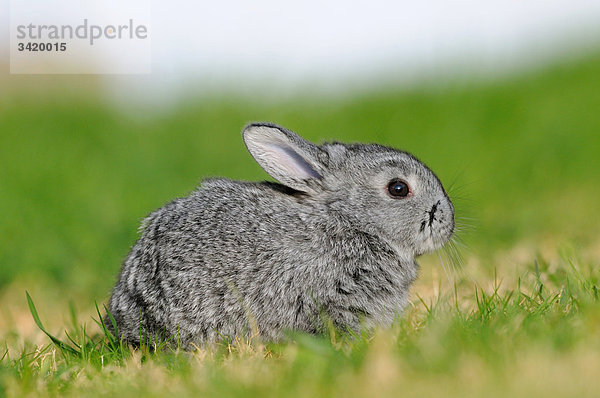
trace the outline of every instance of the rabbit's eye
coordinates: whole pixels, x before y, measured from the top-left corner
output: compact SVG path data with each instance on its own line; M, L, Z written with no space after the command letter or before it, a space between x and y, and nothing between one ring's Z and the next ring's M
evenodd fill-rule
M395 179L390 181L388 185L388 191L391 196L395 198L402 198L407 197L410 191L408 184L401 180Z

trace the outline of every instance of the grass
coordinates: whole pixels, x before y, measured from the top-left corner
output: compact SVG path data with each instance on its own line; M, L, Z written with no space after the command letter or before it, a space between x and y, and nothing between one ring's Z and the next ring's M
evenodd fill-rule
M0 396L94 396L134 394L148 396L336 396L594 396L600 388L600 305L598 300L600 249L597 219L599 213L600 129L600 56L592 54L588 58L565 62L534 73L485 84L447 82L405 90L392 90L337 99L294 98L277 103L225 97L183 101L169 111L127 114L107 103L96 85L79 89L43 81L35 88L17 84L0 95L0 301ZM271 120L287 126L314 140L374 141L410 150L432 167L450 189L460 222L472 231L464 234L464 268L444 271L436 254L422 259L421 275L412 292L412 304L392 329L350 339L333 330L326 336L291 335L288 342L235 341L187 352L169 348L133 350L112 338L97 321L123 258L134 241L140 218L167 201L190 192L202 176L219 175L239 179L259 179L267 177L246 153L238 131L249 120Z
M333 331L327 336L294 335L284 344L263 343L259 340L227 342L189 352L168 348L134 350L124 346L105 333L89 336L87 329L74 318L69 334L69 349L64 343L25 348L14 358L7 356L1 361L1 378L7 395L66 396L95 396L121 394L125 392L154 396L173 394L180 396L308 396L315 397L376 395L381 396L414 395L477 396L525 396L547 394L554 396L593 396L600 385L596 375L600 365L600 334L599 271L597 267L564 259L552 265L539 258L524 270L522 275L508 286L496 278L490 286L479 287L466 278L457 278L454 288L427 299L418 299L392 330L382 330L375 334L349 338Z

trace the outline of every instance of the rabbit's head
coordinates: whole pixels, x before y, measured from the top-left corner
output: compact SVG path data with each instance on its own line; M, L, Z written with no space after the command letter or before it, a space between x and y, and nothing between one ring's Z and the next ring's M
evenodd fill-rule
M303 139L295 133L273 124L257 123L248 125L243 131L244 141L250 153L266 172L283 184L297 191L303 192L307 204L325 207L352 221L357 228L385 239L401 256L414 257L439 248L448 241L454 231L454 208L440 181L432 171L411 154L376 144L355 144L329 143L318 146Z

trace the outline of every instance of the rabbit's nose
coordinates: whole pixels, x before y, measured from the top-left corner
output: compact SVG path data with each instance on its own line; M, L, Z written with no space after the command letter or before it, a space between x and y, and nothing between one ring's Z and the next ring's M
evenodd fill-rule
M440 201L438 200L432 207L430 211L428 212L429 218L428 224L430 228L432 225L434 220L436 220L435 215L435 214L437 211L439 204L440 206Z

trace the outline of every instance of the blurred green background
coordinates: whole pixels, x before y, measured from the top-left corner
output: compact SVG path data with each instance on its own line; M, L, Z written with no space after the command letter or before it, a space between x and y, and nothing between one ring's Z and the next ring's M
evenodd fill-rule
M259 180L269 178L247 154L239 133L248 121L269 121L279 123L314 141L334 140L382 143L410 151L436 171L457 203L457 218L473 228L464 238L470 247L463 253L484 259L496 252L522 244L571 245L582 248L599 247L600 177L600 52L586 57L559 62L549 67L501 78L470 83L462 81L435 81L407 88L317 99L299 96L282 100L261 101L248 97L219 96L183 100L167 110L151 107L127 112L107 99L99 86L86 84L74 89L70 79L43 80L25 87L13 82L0 95L0 291L15 281L38 281L64 288L65 295L102 300L108 296L122 261L135 240L141 218L167 201L190 192L205 176L223 176L236 179Z

